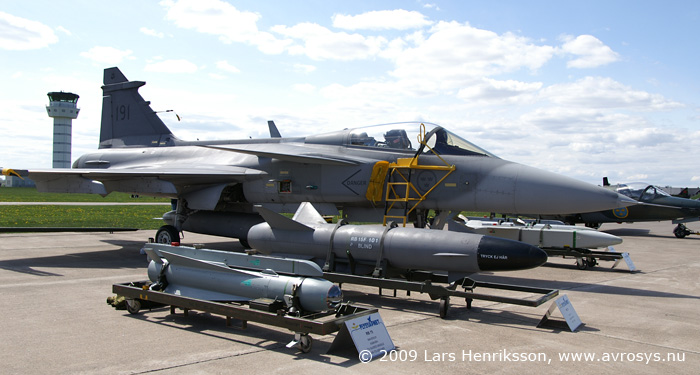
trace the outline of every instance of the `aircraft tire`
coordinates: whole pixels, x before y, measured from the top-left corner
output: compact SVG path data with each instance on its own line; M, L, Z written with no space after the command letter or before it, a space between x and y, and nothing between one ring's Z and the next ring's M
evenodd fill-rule
M155 243L169 244L180 241L179 233L175 227L171 225L164 225L158 229L155 239Z

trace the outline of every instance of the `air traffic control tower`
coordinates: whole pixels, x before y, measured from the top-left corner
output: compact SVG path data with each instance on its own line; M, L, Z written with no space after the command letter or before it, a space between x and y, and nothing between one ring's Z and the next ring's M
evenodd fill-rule
M77 106L78 95L66 92L48 92L48 96L51 103L46 107L48 115L54 119L53 148L53 168L71 168L72 125L72 120L78 118L79 109Z

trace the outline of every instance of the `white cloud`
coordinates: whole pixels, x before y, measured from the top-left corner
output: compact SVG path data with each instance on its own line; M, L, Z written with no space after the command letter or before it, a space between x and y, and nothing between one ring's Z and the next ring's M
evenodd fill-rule
M543 84L540 82L524 82L513 80L500 81L495 79L485 78L480 82L459 90L457 96L461 99L473 102L475 101L481 103L487 101L491 104L502 103L503 100L508 101L515 101L531 99L536 92L542 88Z
M316 66L305 64L294 64L293 69L294 67L294 71L299 72L297 73L309 74L313 72L317 69Z
M274 26L271 30L288 38L299 39L304 45L295 45L288 48L290 54L298 55L303 54L314 60L344 60L367 59L377 55L388 41L382 37L366 37L359 34L350 34L343 32L333 32L326 28L314 23L301 23L291 27L282 25Z
M651 110L669 110L683 107L682 103L669 100L660 95L634 89L610 78L588 76L572 83L555 84L542 90L541 96L556 104L576 107L597 108L620 108L644 111Z
M44 48L51 44L58 42L58 38L51 28L39 22L19 17L14 16L4 12L0 12L0 49L11 50L28 50Z
M385 30L390 29L403 30L424 27L434 23L419 12L400 9L395 10L372 11L353 16L349 15L335 14L332 18L334 27L349 30L356 30L360 29L373 30Z
M157 32L156 30L150 29L146 27L142 27L138 30L143 34L159 38L164 38L165 34L161 32Z
M617 139L620 144L624 144L642 148L655 147L664 144L676 144L682 142L682 139L680 139L675 135L663 130L655 128L636 128L620 132L616 134Z
M61 32L69 36L72 36L72 33L67 29L62 26L58 26L56 29L56 30Z
M491 31L475 28L469 25L456 22L440 22L430 30L429 36L424 40L417 36L415 47L405 49L396 56L396 69L390 74L401 79L420 80L425 88L432 87L444 90L462 87L484 77L517 71L524 68L534 71L540 68L554 55L555 49L550 46L541 46L533 44L529 39L509 33L499 35Z
M640 127L646 125L644 119L637 116L631 116L626 114L612 113L607 113L596 108L575 108L560 106L553 107L540 107L531 112L522 115L521 120L526 126L530 127L534 126L541 130L551 131L560 134L574 134L597 133L612 129L621 130Z
M221 60L216 62L216 66L217 68L225 71L231 73L240 73L240 70L236 67L230 64L226 61L225 60Z
M593 68L611 63L619 60L619 55L610 48L604 44L598 39L590 35L581 35L575 38L572 36L563 36L565 42L560 49L566 53L578 56L578 58L571 60L567 62L567 67L574 68Z
M247 41L250 37L258 32L256 22L261 16L257 13L239 11L233 6L225 2L217 0L182 0L178 1L164 1L160 3L167 8L166 19L173 21L179 27L195 30L204 33L218 35L229 42L234 41Z
M148 72L171 73L193 73L198 71L198 67L193 63L187 60L181 59L176 60L168 60L151 63L147 64L144 70Z
M133 58L131 55L133 51L129 50L120 50L116 48L112 47L101 46L97 46L90 49L89 51L80 53L80 56L87 58L95 62L99 63L103 63L116 65L122 62L124 59Z
M229 44L234 42L247 43L257 46L262 52L270 54L280 54L291 41L279 40L270 33L259 31L257 27L257 21L262 17L256 12L240 11L230 4L219 0L184 0L176 1L166 0L159 3L167 9L166 19L174 22L176 26L187 29L192 29L198 32L218 36L223 43Z

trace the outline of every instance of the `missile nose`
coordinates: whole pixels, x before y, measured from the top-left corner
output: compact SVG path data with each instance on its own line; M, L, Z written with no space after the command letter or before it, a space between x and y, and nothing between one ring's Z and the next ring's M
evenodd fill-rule
M343 298L343 294L340 288L336 285L332 285L332 286L328 291L326 298L326 303L329 309L334 309L342 303Z
M498 238L490 236L483 236L477 248L477 258L480 271L508 271L521 270L533 268L540 266L547 261L547 254L539 248L522 242Z

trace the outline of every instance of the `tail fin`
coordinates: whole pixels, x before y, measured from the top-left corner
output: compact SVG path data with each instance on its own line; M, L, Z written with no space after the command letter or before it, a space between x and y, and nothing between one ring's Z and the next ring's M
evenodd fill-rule
M268 125L271 138L281 138L281 135L274 122L275 121L268 121Z
M104 69L103 101L100 140L99 148L139 147L150 146L167 146L174 145L178 140L150 107L150 102L145 101L138 92L138 88L146 84L141 81L129 81L117 67Z

